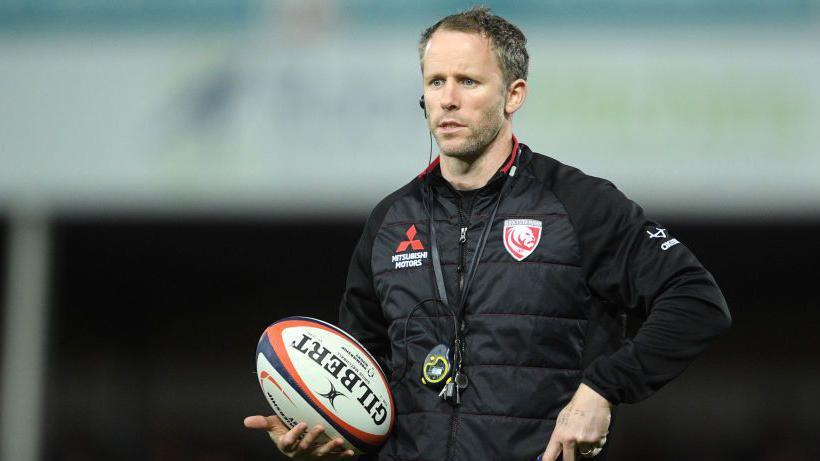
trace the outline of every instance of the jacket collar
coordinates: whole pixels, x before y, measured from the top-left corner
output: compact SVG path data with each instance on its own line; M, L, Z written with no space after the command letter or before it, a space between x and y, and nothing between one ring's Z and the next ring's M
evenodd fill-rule
M519 150L519 142L514 134L512 137L513 143L513 147L511 152L507 159L496 174L501 173L504 175L508 174L510 169L514 163ZM440 171L440 155L433 160L433 162L418 175L418 179L423 179L432 173L437 173L438 176L441 176ZM490 181L491 181L496 177L494 176Z

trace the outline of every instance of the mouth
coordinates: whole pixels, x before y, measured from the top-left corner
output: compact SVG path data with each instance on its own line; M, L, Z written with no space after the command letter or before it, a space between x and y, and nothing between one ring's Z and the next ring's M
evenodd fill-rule
M442 120L438 125L439 130L446 133L447 132L457 131L458 130L465 127L465 126L454 120Z

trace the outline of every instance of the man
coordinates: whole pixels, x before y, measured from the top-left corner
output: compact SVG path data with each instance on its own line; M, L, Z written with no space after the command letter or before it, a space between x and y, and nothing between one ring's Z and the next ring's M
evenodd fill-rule
M372 212L352 259L340 312L340 326L358 338L382 363L390 375L398 419L392 436L373 460L510 460L604 458L614 405L641 401L679 374L712 340L731 325L727 305L712 277L668 230L644 217L642 210L609 183L532 151L513 136L512 117L526 99L528 56L522 31L483 7L446 17L423 33L419 48L424 88L422 106L442 155L421 175L383 200ZM311 447L323 429L317 426L305 435L303 424L289 431L277 419L257 417L246 419L246 426L268 430L282 452L299 459L335 459L353 455L336 451L339 440ZM438 345L449 351L445 359L453 386L432 386L427 362ZM624 338L626 311L647 316L634 338Z

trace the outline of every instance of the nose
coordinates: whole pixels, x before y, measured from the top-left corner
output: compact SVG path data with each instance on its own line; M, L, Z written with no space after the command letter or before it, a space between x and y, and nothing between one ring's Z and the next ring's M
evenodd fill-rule
M440 104L442 109L449 111L457 110L460 106L460 101L457 84L447 81L441 91L441 95Z

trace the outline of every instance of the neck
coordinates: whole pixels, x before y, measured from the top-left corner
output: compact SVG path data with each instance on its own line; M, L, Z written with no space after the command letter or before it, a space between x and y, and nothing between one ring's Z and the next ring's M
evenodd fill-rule
M454 157L442 155L440 162L442 176L457 190L472 190L480 188L487 184L511 153L513 145L511 125L506 122L493 141L474 156Z

